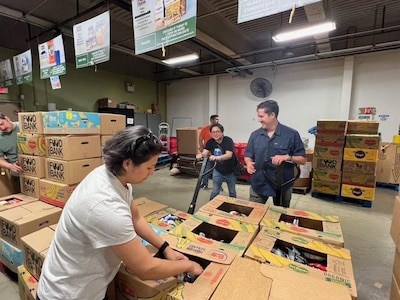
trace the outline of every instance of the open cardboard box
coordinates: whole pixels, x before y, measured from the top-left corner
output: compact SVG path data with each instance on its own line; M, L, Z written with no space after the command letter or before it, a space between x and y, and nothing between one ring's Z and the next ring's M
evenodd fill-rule
M159 228L166 231L167 232L179 225L191 216L191 214L180 211L170 207L161 210L153 213L145 217L146 221L150 224Z
M217 215L226 218L235 219L235 220L253 224L258 225L265 214L267 210L267 206L263 204L253 202L246 200L239 199L221 195L219 195L214 198L201 207L200 207L199 211L209 214Z
M30 202L38 201L39 199L20 193L16 194L13 194L3 197L0 198L0 211L2 211L10 209Z
M213 248L208 245L199 244L192 241L167 234L161 236L164 240L168 242L172 248L186 255L191 259L201 264L204 269L203 273L195 279L194 283L184 282L174 277L171 277L160 280L141 280L123 263L115 279L116 283L116 300L123 300L145 299L149 300L168 299L172 300L183 299L209 299L223 277L236 255L236 253Z
M240 257L236 257L211 298L211 300L224 300L228 299L235 300L252 299L285 300L289 299L304 300L316 299L321 300L351 300L350 294L346 288L342 286L330 283L320 279L311 277L300 273L295 273L285 268L274 266L267 264L260 264L259 262Z
M270 206L260 224L262 226L266 226L272 228L279 228L280 230L320 240L327 243L336 245L340 247L344 247L344 240L343 235L339 221L339 217L335 215L328 215L315 213L313 212L275 206ZM298 226L292 224L298 221Z
M180 237L186 238L192 241L195 241L204 245L209 245L214 248L223 249L229 249L234 251L239 255L243 254L257 233L258 231L258 225L243 222L214 215L210 215L202 212L197 212L191 217L169 232L171 234Z
M308 274L312 277L316 277L328 281L334 282L347 287L353 299L357 299L357 293L350 252L348 249L338 247L321 242L316 240L270 228L264 226L249 247L244 256L259 261L263 263L268 262L273 265L284 267L300 273ZM300 253L300 259L306 259L308 264L301 263L288 258L290 255L288 249L295 250ZM284 256L278 254L283 251ZM280 248L280 251L275 250Z
M138 209L141 216L145 217L153 213L166 208L168 207L167 205L163 204L157 202L144 197L140 197L140 198L133 199L133 201L136 205Z

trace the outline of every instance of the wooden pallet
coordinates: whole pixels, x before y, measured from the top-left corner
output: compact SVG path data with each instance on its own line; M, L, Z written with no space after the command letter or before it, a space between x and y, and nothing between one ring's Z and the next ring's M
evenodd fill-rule
M311 195L312 197L324 200L326 200L340 203L344 202L361 205L363 207L372 207L372 201L365 200L352 198L340 196L341 195L332 195L313 191L312 190Z
M376 187L386 188L396 190L394 191L399 191L399 184L397 183L390 183L376 182Z
M295 193L299 194L303 194L303 195L307 194L310 190L310 187L293 187L292 191Z

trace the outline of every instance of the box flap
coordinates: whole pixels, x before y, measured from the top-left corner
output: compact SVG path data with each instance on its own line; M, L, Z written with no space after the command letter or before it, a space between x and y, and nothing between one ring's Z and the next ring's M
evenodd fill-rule
M168 206L149 199L144 197L140 197L140 198L133 199L133 200L137 207L141 216L145 217L150 214L163 209L167 208Z

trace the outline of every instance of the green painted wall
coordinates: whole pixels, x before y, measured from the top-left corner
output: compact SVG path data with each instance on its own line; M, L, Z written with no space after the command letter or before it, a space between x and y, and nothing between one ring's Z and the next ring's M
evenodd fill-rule
M77 111L97 111L97 99L102 98L110 98L115 99L118 103L123 102L127 102L139 107L140 112L146 112L146 110L151 108L152 103L159 105L162 119L165 120L166 88L164 84L160 84L154 81L120 75L101 70L101 64L97 66L97 71L92 67L77 69L71 64L67 64L67 74L60 77L62 89L52 90L49 79L40 79L38 58L33 54L33 82L16 86L9 87L9 94L5 95L0 95L0 100L12 100L19 101L20 95L24 95L23 103L25 111L37 111L41 110L46 111L48 103L55 103L58 110L70 108ZM0 47L0 61L10 58L19 53L14 51ZM126 91L126 81L135 83L135 92L131 93Z

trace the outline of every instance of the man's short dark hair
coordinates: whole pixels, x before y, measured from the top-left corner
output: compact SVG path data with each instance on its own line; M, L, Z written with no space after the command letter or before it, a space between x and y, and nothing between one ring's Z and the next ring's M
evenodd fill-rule
M263 102L262 102L257 106L257 110L262 109L264 109L265 113L269 115L273 112L277 118L279 113L279 108L278 103L274 100L267 100Z
M214 120L220 116L216 114L212 115L210 117L210 122Z

